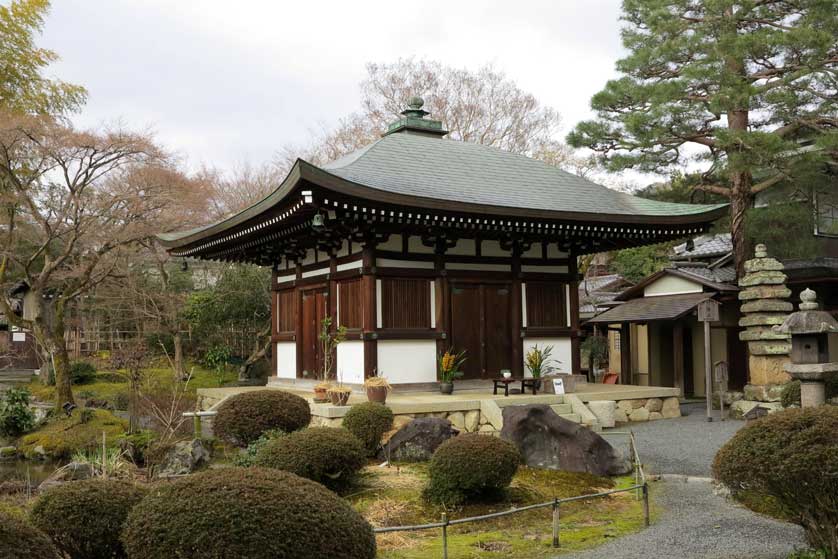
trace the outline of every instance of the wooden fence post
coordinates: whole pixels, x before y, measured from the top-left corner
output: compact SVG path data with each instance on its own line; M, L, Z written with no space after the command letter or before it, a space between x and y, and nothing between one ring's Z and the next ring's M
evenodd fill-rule
M554 498L553 508L552 527L552 534L553 538L552 545L553 548L559 548L560 546L559 524L560 520L560 505L558 499Z

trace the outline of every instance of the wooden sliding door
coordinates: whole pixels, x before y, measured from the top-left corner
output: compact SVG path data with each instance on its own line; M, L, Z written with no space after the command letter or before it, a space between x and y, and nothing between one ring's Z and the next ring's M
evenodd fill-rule
M302 333L300 347L297 349L302 351L302 370L307 373L304 378L316 378L323 366L323 358L322 345L319 340L319 336L322 320L327 316L328 308L328 291L326 287L306 290L302 291Z
M467 359L464 367L465 379L485 379L498 377L501 369L512 369L511 308L510 284L452 283L450 292L451 326L451 346L457 351L466 350Z

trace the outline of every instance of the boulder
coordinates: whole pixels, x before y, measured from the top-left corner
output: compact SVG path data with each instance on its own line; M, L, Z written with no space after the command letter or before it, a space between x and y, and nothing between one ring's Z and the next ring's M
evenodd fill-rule
M461 431L465 430L465 416L463 412L454 412L448 415L447 419L455 429Z
M393 435L379 453L378 458L382 460L386 460L410 462L425 461L430 459L437 447L447 440L457 435L459 431L452 427L451 423L445 419L428 417L414 419Z
M633 408L632 400L621 400L617 402L617 408L622 411L626 414L630 413Z
M596 418L599 424L604 428L611 428L615 426L615 414L617 409L615 401L609 400L603 401L590 401L586 404L588 408Z
M0 448L0 461L7 460L12 460L16 459L17 455L17 449L13 446L4 446Z
M191 441L181 441L173 445L165 454L161 462L156 471L157 476L163 478L186 475L195 471L209 463L211 456L210 452L204 446L200 440L196 439Z
M634 409L628 416L630 422L644 422L649 420L650 413L648 409L644 407Z
M94 472L92 465L85 463L71 462L56 470L39 485L39 491L44 491L50 488L67 482L85 480L93 477Z
M759 402L747 400L738 400L731 405L729 412L731 418L735 418L740 419L744 417L749 412L758 406Z
M650 412L649 417L649 421L653 421L663 419L662 413L658 412Z
M631 463L598 434L581 425L562 418L547 405L539 404L507 406L503 410L503 426L500 436L516 445L528 466L547 469L589 473L601 476L623 475L631 471Z
M759 385L749 384L744 387L744 399L765 402L779 402L782 396L784 385L780 384L767 384Z
M631 408L632 409L636 409L641 408L646 406L647 400L645 399L631 399L633 400L629 400Z
M662 400L659 398L650 398L647 402L645 406L650 412L660 412L662 408Z
M615 423L628 423L628 417L625 411L621 408L617 406L614 413L614 417Z

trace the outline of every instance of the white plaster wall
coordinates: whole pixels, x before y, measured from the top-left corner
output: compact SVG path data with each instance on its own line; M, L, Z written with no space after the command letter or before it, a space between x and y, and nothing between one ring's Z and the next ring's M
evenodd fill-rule
M364 350L363 341L357 340L351 340L340 343L337 347L337 360L335 369L339 382L361 384L364 382Z
M378 372L387 378L391 384L436 382L436 342L432 340L379 340L377 344Z
M376 258L376 265L379 267L406 268L427 269L433 269L435 265L433 261L414 261L393 259L381 258Z
M500 247L499 241L493 240L484 240L481 245L481 254L484 256L501 256L506 257L510 256L510 251L504 250Z
M644 296L648 297L655 296L702 292L702 286L698 283L679 277L666 275L644 288Z
M542 255L542 247L540 242L532 242L530 249L522 254L522 257L529 258L540 258Z
M278 284L290 281L296 279L296 274L290 274L292 275L278 276L277 279L277 284Z
M383 243L378 244L375 249L386 251L396 251L401 252L402 248L402 235L390 235L388 239Z
M315 263L315 250L311 249L308 249L301 263L304 266Z
M531 376L526 366L526 354L536 344L541 348L548 346L554 346L550 357L555 361L551 364L557 372L570 373L572 369L572 354L571 341L569 337L557 338L530 337L523 340L524 371L527 378Z
M352 269L361 268L363 264L362 260L356 260L356 261L339 264L336 267L336 271L340 272L341 271Z
M471 239L459 239L456 245L448 250L445 254L454 255L468 255L472 256L476 254L476 245L475 240Z
M322 268L306 271L302 273L302 277L305 278L317 276L322 275L329 273L330 267L328 263Z
M422 244L421 237L417 236L411 236L408 240L408 250L410 253L429 254L433 254L434 251L433 247L427 247Z
M491 264L469 263L445 263L445 269L454 270L486 271L493 271L508 272L512 269L510 265L502 264Z
M560 251L556 243L548 244L547 254L548 258L563 258L568 256L568 252Z
M296 375L297 360L296 353L296 342L291 341L287 342L277 342L275 349L277 356L277 369L276 373L278 378L295 379Z

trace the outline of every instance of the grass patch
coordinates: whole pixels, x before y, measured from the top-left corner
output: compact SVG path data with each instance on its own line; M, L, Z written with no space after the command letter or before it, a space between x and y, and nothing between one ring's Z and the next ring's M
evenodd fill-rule
M520 467L503 501L495 503L471 504L449 509L427 503L420 496L427 479L427 466L422 463L381 468L373 465L365 470L361 487L346 498L375 526L388 526L421 524L439 521L444 511L451 519L475 516L548 501L556 497L561 498L594 493L634 483L630 476L613 480L585 474ZM551 508L545 508L500 518L455 526L449 529L449 558L530 557L550 557L558 552L552 548ZM637 531L643 527L642 502L635 500L633 492L608 497L561 505L561 536L562 550L576 550L596 546L611 538ZM380 557L412 559L441 556L441 530L381 534L378 538Z
M98 371L92 382L72 386L73 394L76 399L90 399L105 400L112 404L116 409L124 409L128 396L128 387L127 380L119 371L109 370ZM212 388L236 381L238 377L236 370L228 370L220 378L217 372L203 368L196 364L188 364L187 371L192 370L193 374L188 386L188 391L194 395L199 388ZM144 382L151 387L160 390L164 390L171 387L174 382L174 376L171 369L167 367L149 367L144 370ZM47 402L53 401L55 397L55 387L42 384L36 376L25 387L36 400Z
M117 440L127 429L127 422L105 410L86 408L76 408L70 417L63 416L54 418L34 431L21 437L17 449L28 458L37 458L41 456L34 451L38 446L42 447L48 459L58 460L69 458L79 450L87 451L100 448L104 431L108 446L116 446Z
M733 496L735 500L747 508L759 514L763 515L786 522L793 522L793 517L784 510L773 496L764 494L750 490L737 491Z

